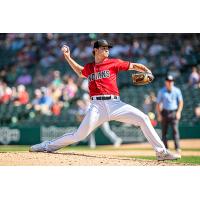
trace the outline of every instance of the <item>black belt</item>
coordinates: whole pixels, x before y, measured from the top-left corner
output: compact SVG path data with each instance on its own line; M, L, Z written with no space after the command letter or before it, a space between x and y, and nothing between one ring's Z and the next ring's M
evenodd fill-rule
M176 110L169 110L163 109L163 112L168 113L177 112L177 108Z
M100 96L96 97L91 97L92 100L107 100L114 99L118 99L118 97L116 96Z

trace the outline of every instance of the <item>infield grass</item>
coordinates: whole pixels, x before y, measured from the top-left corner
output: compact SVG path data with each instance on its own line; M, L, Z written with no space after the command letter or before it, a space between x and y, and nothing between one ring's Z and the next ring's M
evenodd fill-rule
M184 163L193 164L200 165L200 156L182 156L182 158L177 160L171 161L166 161L164 162L169 162ZM156 157L154 156L131 156L131 158L135 158L147 160L156 160Z
M126 151L135 151L133 150L139 151L152 150L152 148L141 148L135 147L137 148L132 147L126 148L121 147L117 148L113 148L113 146L111 145L100 145L95 148L97 149L92 149L92 151L97 151L106 150L111 151L115 150ZM21 151L28 151L30 146L28 145L0 145L0 152L11 152L16 151L14 152ZM75 146L69 146L61 149L64 150L83 150L91 150L88 146L82 145L79 145ZM200 150L200 148L182 148L183 151L194 151L199 152Z

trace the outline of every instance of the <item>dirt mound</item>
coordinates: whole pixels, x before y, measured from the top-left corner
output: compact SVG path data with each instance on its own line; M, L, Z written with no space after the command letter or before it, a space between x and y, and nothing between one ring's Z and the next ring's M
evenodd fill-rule
M149 143L144 143L140 144L125 144L120 147L121 148L115 149L110 146L103 146L96 150L71 150L68 148L63 149L55 153L30 153L26 151L22 152L10 152L0 153L0 166L173 166L194 165L192 164L186 164L174 162L165 161L163 162L159 162L155 160L144 160L135 158L131 158L131 156L155 156L155 153ZM184 156L200 156L200 140L198 139L192 140L181 140L181 146L183 150L181 154ZM169 141L169 147L173 150L174 146L173 141Z
M23 152L17 153L13 152L5 153L0 153L1 160L0 161L0 165L7 166L174 166L185 165L187 164L182 164L173 162L173 163L166 162L162 162L132 158L125 157L125 156L121 157L114 155L113 156L111 152L108 153L104 152L100 153L90 152L86 151L88 152L73 152L43 153L35 153ZM125 153L123 152L119 152L118 150L118 155L123 154Z

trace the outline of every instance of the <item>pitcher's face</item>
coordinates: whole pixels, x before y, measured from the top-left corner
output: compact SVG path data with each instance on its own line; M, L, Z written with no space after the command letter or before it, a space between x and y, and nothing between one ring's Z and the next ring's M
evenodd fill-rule
M95 49L95 56L102 57L103 58L107 58L109 55L109 48L107 47L100 47L97 49Z

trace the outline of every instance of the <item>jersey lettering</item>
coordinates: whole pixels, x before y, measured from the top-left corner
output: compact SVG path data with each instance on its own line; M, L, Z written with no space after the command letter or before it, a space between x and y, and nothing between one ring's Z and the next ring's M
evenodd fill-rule
M100 72L90 74L88 77L88 81L91 82L91 81L101 79L110 77L110 71L109 70L105 70Z

